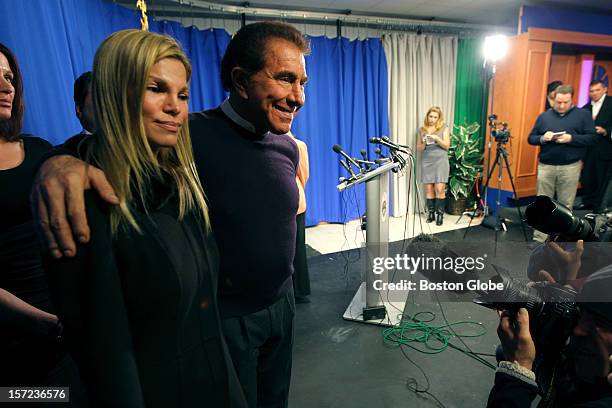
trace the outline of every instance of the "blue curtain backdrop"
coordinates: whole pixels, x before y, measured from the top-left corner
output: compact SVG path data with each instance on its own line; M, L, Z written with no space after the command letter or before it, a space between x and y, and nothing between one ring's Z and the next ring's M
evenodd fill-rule
M35 134L56 144L81 130L75 115L72 97L73 81L83 72L91 69L94 52L101 41L113 31L126 28L138 28L139 24L135 14L123 8L95 0L67 0L61 1L30 0L26 1L0 1L0 14L3 18L3 24L0 24L0 41L6 44L16 55L22 71L24 81L26 110L25 115L24 132Z
M306 190L308 203L307 226L323 221L338 222L353 219L365 211L364 185L341 194L336 191L339 176L348 176L338 163L338 156L331 150L334 144L340 144L350 155L359 157L360 148L366 148L370 137L388 134L387 83L387 68L383 48L379 39L355 41L314 37L312 41L312 53L306 60L309 82L306 88L306 105L299 113L293 130L296 136L309 144L311 177ZM95 51L101 42L114 31L140 27L139 14L132 10L98 0L0 0L0 15L4 17L0 29L0 40L15 52L21 67L24 80L26 109L24 131L58 144L82 129L75 115L72 96L73 82L82 73L91 69ZM149 17L150 30L171 35L181 43L193 66L191 86L190 110L195 111L215 107L225 98L220 79L220 62L231 36L223 30L199 30L193 27L186 28L175 22L158 22Z
M26 109L23 131L46 139L57 145L82 129L75 115L72 93L74 80L82 73L91 69L95 52L100 43L114 31L130 28L140 28L139 14L126 8L96 0L66 0L56 1L42 0L4 1L0 2L0 15L4 17L0 29L0 41L7 45L16 55L22 70L24 81ZM180 42L194 67L190 103L190 110L200 110L218 105L226 97L220 82L219 69L221 58L231 37L223 30L209 30L201 31L194 28L185 28L174 22L158 22L150 18L150 31L170 34Z
M306 87L306 103L297 116L293 129L295 136L308 144L310 165L310 179L306 188L307 203L306 224L312 225L322 221L339 222L354 219L365 212L365 191L363 183L352 191L348 190L339 194L336 188L339 177L348 177L346 171L339 165L338 156L332 149L333 144L339 144L351 156L360 158L360 149L367 147L372 158L374 147L368 148L369 137L388 135L388 81L386 61L381 41L375 38L351 41L345 38L311 37L312 53L306 59L306 67L309 81Z

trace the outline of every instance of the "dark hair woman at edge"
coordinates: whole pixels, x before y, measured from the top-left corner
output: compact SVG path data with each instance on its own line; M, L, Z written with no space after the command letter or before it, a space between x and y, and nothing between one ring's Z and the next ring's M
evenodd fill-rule
M73 390L73 407L79 404L78 375L74 364L58 341L61 330L61 325L51 303L47 285L41 263L40 250L29 206L29 194L40 158L52 147L47 141L34 136L21 134L24 110L23 81L17 60L9 48L0 43L0 334L0 360L2 364L0 371L0 386L70 386Z

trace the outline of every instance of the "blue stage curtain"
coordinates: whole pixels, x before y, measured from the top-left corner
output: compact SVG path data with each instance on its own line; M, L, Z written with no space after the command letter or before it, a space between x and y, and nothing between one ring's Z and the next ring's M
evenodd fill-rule
M26 1L0 1L0 15L4 17L0 29L0 40L15 53L21 68L24 82L25 104L24 132L34 134L57 145L82 129L75 115L73 96L73 82L83 72L91 70L96 49L105 38L113 32L129 28L140 28L139 13L129 9L97 0L30 0ZM216 106L224 99L225 94L220 83L219 67L222 55L231 37L223 30L209 30L201 31L194 28L185 28L174 22L158 22L149 17L150 30L171 35L181 43L187 55L191 58L193 68L190 110L195 111Z
M73 82L81 73L91 69L94 53L100 42L113 31L126 28L139 28L137 15L130 10L97 0L65 0L59 1L37 0L0 2L0 14L3 18L3 24L0 24L0 41L4 43L15 53L21 68L24 82L25 104L24 132L31 133L57 144L80 131L81 127L75 115L73 99Z
M338 158L331 148L337 142L352 156L359 156L359 150L367 146L369 137L388 134L387 83L387 68L383 48L379 39L356 41L312 37L312 53L306 60L310 81L306 88L306 106L298 113L293 133L309 145L311 176L306 191L308 201L307 224L312 225L322 221L337 222L355 218L365 211L364 186L340 195L336 189L339 176L348 176L338 163ZM21 66L24 79L26 111L24 130L58 144L80 131L80 125L75 115L72 97L74 80L82 73L91 69L95 52L100 43L114 31L129 28L140 28L139 13L101 0L30 0L26 1L0 1L0 15L6 18L0 28L0 40L15 52ZM190 105L191 111L214 108L227 96L220 81L220 62L231 36L222 29L198 30L193 27L186 28L175 22L159 21L149 18L150 30L171 35L181 43L193 66Z
M222 88L220 71L221 61L226 48L231 38L224 29L200 30L194 27L183 27L178 22L162 21L150 26L150 30L168 35L176 39L181 45L192 64L192 75L190 87L190 96L189 107L191 112L195 112L216 107L226 98L227 94Z
M307 203L306 224L313 225L322 222L340 222L356 218L365 212L365 189L363 184L356 187L354 191L339 193L336 188L339 177L348 177L348 173L338 164L338 155L332 151L332 146L339 143L350 156L360 157L360 149L367 148L373 158L373 147L368 147L369 137L388 135L388 78L385 54L380 40L373 38L351 41L345 38L311 37L312 53L306 59L307 74L309 79L306 89L306 103L297 116L293 129L295 136L308 144L310 165L310 179L306 188Z

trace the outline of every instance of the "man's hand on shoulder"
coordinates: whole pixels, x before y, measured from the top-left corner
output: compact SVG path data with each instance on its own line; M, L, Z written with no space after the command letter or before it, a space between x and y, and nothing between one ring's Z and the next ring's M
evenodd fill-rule
M48 249L51 255L58 260L61 256L73 257L76 253L75 237L82 243L88 242L90 233L86 217L84 201L84 190L94 188L103 200L111 204L119 204L118 199L102 171L80 160L68 155L52 156L44 162L40 168L33 186L31 194L32 213L42 235L43 247Z

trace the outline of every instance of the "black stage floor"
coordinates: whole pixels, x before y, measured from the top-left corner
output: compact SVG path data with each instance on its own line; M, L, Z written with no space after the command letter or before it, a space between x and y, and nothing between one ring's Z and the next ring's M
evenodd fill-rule
M357 260L358 252L363 260L363 251L354 251L322 255L310 252L309 264L312 287L311 303L297 305L293 371L290 399L290 407L307 408L326 408L457 407L484 407L493 381L494 370L463 353L451 348L436 354L423 354L407 347L402 348L405 354L397 347L391 347L383 343L383 327L342 320L342 316L362 280L365 262ZM461 321L482 322L487 332L480 337L463 339L474 352L493 354L498 343L496 332L499 316L493 311L467 301L461 302L441 302L448 322ZM508 232L498 233L497 255L501 265L512 270L513 275L524 278L530 249L524 240L520 225L512 223ZM435 314L435 320L429 324L445 324L440 307L431 294L421 293L406 305L405 315L428 311ZM472 227L467 237L467 241L488 251L493 251L494 231L483 227ZM437 234L442 240L450 242L462 241L464 229ZM431 395L413 392L415 388L422 390L426 389L442 403L437 403ZM474 332L474 327L456 327L457 332ZM397 251L402 245L400 241L390 246ZM458 346L465 347L454 337L451 342ZM494 364L494 356L484 356L486 360ZM347 255L351 261L347 264Z

